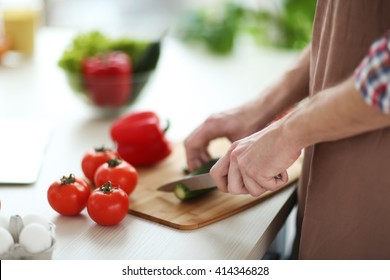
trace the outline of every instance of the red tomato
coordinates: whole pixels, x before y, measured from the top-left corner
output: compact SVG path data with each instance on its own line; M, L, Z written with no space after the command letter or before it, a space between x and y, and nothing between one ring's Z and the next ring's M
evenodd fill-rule
M128 196L125 191L119 188L113 188L111 182L107 182L107 183L96 189L92 192L88 200L87 205L87 210L90 217L98 224L105 226L115 225L122 221L128 212L129 205L129 201Z
M103 147L92 149L86 153L82 159L82 163L81 164L82 170L85 176L89 181L93 183L94 181L94 176L96 171L99 166L105 163L109 160L114 158L119 157L119 154L115 151L111 149Z
M64 176L59 180L52 183L49 188L47 194L47 198L50 205L54 210L60 214L68 216L78 215L86 206L88 198L90 194L90 186L85 180L81 178L77 178L72 174L70 174L69 177Z
M132 193L136 186L138 181L138 173L132 165L125 161L121 159L116 158L111 160L110 160L100 166L96 171L94 179L95 185L98 186L104 185L106 182L110 181L113 187L118 187L122 189L129 195Z

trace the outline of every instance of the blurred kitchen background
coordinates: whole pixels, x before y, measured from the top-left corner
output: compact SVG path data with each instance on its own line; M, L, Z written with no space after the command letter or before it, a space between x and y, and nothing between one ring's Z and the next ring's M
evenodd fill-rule
M189 0L185 1L179 0L96 0L42 0L44 8L44 20L46 25L53 26L69 27L81 29L98 29L104 31L106 30L126 33L130 32L137 35L144 36L158 36L165 32L167 29L177 22L178 18L186 11L203 7L212 7L228 1L224 0ZM261 0L244 0L236 2L248 7L268 7L279 4L280 0L273 1Z
M95 30L112 35L125 36L155 40L167 35L176 36L191 44L201 47L204 51L216 56L229 55L234 48L234 42L243 34L250 37L261 46L267 48L277 48L294 51L300 51L310 40L311 28L316 0L243 0L239 1L227 0L74 0L0 0L0 37L0 58L8 53L18 52L33 53L34 35L39 28L48 27L70 29L80 32L89 32ZM279 234L265 258L285 259L289 257L294 233L294 212Z
M209 45L222 44L229 40L229 36L234 38L243 33L250 34L259 44L287 49L301 49L310 39L311 26L316 0L275 0L271 1L263 0L190 0L184 1L176 0L34 0L0 0L0 9L4 11L0 16L0 43L5 33L11 41L16 24L23 25L22 21L36 27L45 26L63 28L71 28L81 32L96 30L113 35L124 35L142 39L158 39L169 33L181 36L183 39L194 42L201 41ZM15 14L16 9L24 12Z

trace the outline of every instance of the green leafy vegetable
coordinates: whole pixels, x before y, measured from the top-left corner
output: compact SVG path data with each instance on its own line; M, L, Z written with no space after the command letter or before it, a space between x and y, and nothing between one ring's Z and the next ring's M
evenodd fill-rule
M202 9L192 11L185 15L179 24L178 33L185 41L192 42L199 42L205 45L209 51L215 54L224 55L230 53L234 47L234 42L237 34L246 32L252 35L259 43L269 46L287 49L301 49L310 42L312 26L316 4L316 0L284 0L280 8L275 11L249 9L237 3L227 2L219 11Z
M65 70L71 72L80 72L81 68L81 63L84 58L108 51L109 47L109 42L107 38L102 34L96 31L97 32L93 32L85 34L81 34L74 38L72 42L64 52L58 63L59 66Z
M146 50L150 56L146 67L142 67L142 71L148 71L155 68L159 55L160 42L156 42L140 41L127 38L112 39L97 31L77 35L68 47L63 53L58 63L61 68L68 72L75 73L79 73L81 70L82 61L86 58L95 55L112 51L123 51L131 58L134 73L139 72L137 67L138 63L142 61L143 65L145 65L145 55ZM150 45L154 45L153 53L150 53Z
M79 94L88 100L90 99L92 92L91 87L86 87L85 74L82 70L83 63L87 58L96 56L102 54L107 54L116 51L124 52L130 57L131 65L131 83L132 83L130 103L134 102L147 82L152 71L156 66L159 58L161 45L160 41L151 42L147 41L136 40L128 38L119 38L113 39L97 31L93 31L75 36L63 53L58 62L58 66L64 70L69 84L73 91Z
M283 6L275 12L265 11L261 11L254 15L256 18L255 22L250 31L255 38L259 43L270 46L287 49L294 49L298 50L303 48L311 41L312 26L315 12L316 0L285 0Z
M243 13L243 9L239 5L232 3L227 3L221 12L211 11L205 9L201 9L194 12L190 12L185 16L180 24L179 33L183 39L192 42L203 42L211 52L222 55L228 53L233 49L235 36L238 31L239 23L241 17Z

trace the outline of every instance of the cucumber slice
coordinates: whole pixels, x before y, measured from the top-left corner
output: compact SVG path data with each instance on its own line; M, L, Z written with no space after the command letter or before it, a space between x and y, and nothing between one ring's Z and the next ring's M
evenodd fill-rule
M208 173L212 167L219 159L220 158L215 158L213 159L212 159L200 167L195 170L196 171L190 172L188 168L189 167L185 167L183 171L184 171L184 174L189 175L196 175L206 173Z
M186 201L203 195L210 192L214 190L218 187L212 187L204 189L198 190L190 190L185 184L181 183L182 184L177 184L175 188L174 193L177 198L182 201ZM192 175L196 175L205 173L209 172L212 167L219 159L220 158L215 158L206 163L202 166L195 170L194 172L190 173L187 172L187 174Z
M182 201L185 201L198 197L216 189L216 187L212 187L204 189L196 190L190 190L185 184L181 183L182 184L177 184L175 188L174 193L177 198Z

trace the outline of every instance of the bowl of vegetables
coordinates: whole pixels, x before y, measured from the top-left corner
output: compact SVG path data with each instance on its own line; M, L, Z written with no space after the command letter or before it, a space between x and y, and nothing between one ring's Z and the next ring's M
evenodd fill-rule
M157 64L160 53L160 41L143 41L126 38L112 39L97 31L77 35L72 41L70 45L66 48L58 62L59 67L64 70L69 85L72 90L76 94L89 105L99 112L111 115L115 115L123 111L123 109L134 103L151 76Z

